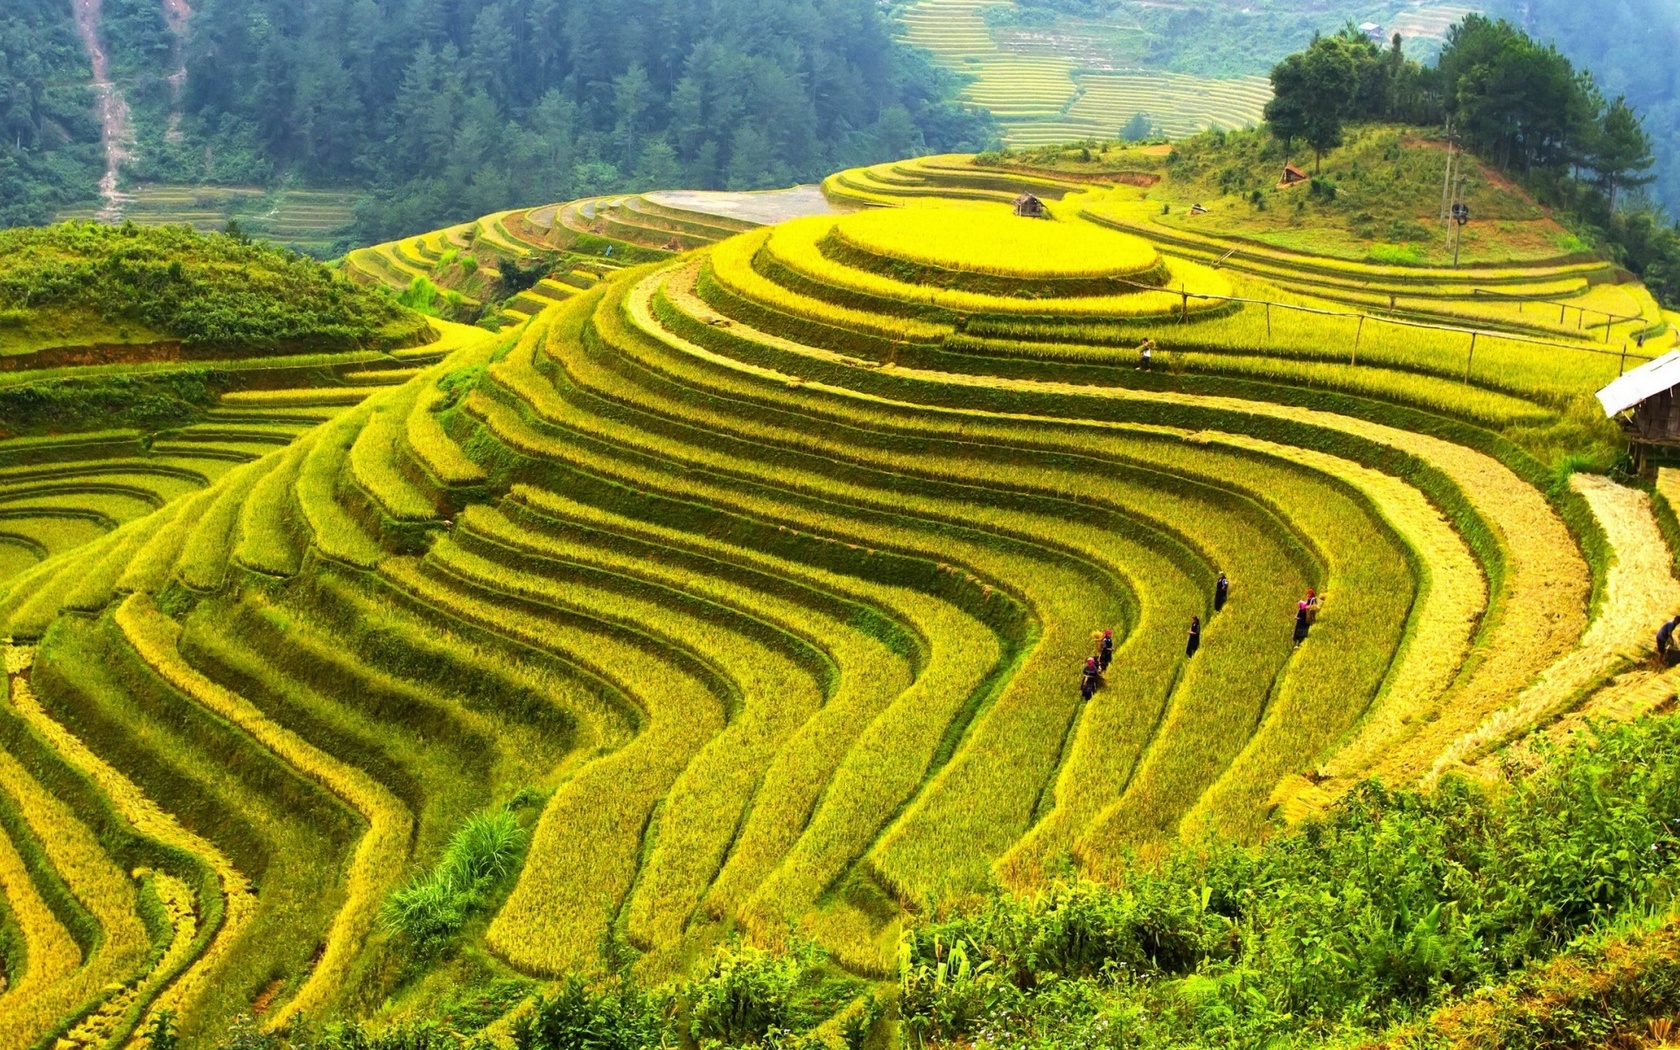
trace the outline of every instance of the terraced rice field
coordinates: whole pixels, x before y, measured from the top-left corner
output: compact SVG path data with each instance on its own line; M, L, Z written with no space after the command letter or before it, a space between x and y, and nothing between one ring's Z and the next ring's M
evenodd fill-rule
M1137 854L1211 828L1252 840L1275 818L1300 819L1367 773L1413 782L1477 763L1502 742L1568 717L1644 658L1643 619L1680 595L1645 494L1594 475L1564 485L1520 443L1566 422L1595 441L1575 410L1617 358L1480 331L1468 380L1459 329L1389 337L1318 314L1274 318L1233 292L1285 291L1099 218L1107 189L937 159L852 173L835 195L908 206L746 229L559 294L503 335L463 337L443 359L326 390L255 390L226 400L220 426L153 444L153 457L236 446L220 477L114 505L115 492L64 493L65 507L100 509L114 526L0 584L12 704L0 706L0 884L30 948L32 996L0 998L0 1026L28 1042L89 1017L120 1037L167 1005L191 1041L261 999L269 1026L386 1000L404 947L377 919L389 892L433 863L463 818L534 788L544 800L522 869L482 933L492 955L523 975L602 974L629 960L643 976L673 975L728 929L766 946L799 934L863 976L890 976L905 913L1000 884L1029 890L1068 870L1109 878ZM1024 185L1046 191L1057 221L1018 227L1002 202ZM1115 631L1114 661L1092 696L1080 695L1080 669L1103 628ZM1325 601L1309 632L1296 638L1298 603L1312 587ZM508 216L495 237L530 237L543 218ZM416 259L462 242L449 230L411 244ZM1233 580L1228 604L1213 604L1218 572ZM1312 259L1266 260L1313 276ZM1543 266L1511 282L1565 279Z
M485 335L440 321L444 337L428 345L387 353L341 355L342 361L269 359L220 363L239 378L199 424L152 432L125 430L0 440L0 588L33 572L44 561L96 542L134 552L149 522L179 511L186 499L250 463L283 449L345 410L361 403L380 389L406 382L428 363L436 362L466 341ZM7 385L42 380L48 373L15 371L0 378ZM127 371L122 365L94 369L63 369L56 374ZM112 537L127 534L122 544Z
M270 192L259 188L176 185L143 185L124 192L123 217L142 225L188 225L202 232L222 231L230 220L237 220L246 232L315 255L327 255L352 223L354 206L363 195L346 191L286 189ZM54 220L94 219L100 205L92 203L60 212Z
M1112 140L1135 115L1143 114L1167 136L1178 137L1209 128L1235 129L1259 123L1271 92L1266 77L1211 78L1149 70L1116 70L1085 55L1014 51L1000 45L984 18L984 9L1010 0L923 0L899 11L906 42L929 51L937 62L971 81L960 97L992 112L1001 124L1008 146L1027 147L1090 139Z

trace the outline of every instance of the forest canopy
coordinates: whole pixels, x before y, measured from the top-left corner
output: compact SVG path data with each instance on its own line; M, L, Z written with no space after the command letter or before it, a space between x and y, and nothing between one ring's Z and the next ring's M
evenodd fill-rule
M322 0L311 4L240 0L209 0L196 15L187 56L186 138L150 164L155 177L201 180L208 155L218 177L261 181L282 169L316 182L355 182L373 186L379 198L361 215L361 237L376 240L525 201L562 200L629 187L766 188L815 179L841 167L936 150L984 147L992 136L988 119L951 102L958 85L892 38L874 0L796 0L771 4L748 0L624 0L610 4L565 0Z

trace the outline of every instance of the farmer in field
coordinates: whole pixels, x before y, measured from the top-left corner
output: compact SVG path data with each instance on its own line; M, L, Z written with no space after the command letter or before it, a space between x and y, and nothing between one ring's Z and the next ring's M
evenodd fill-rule
M1105 629L1099 643L1098 662L1100 672L1106 672L1112 661L1114 645L1112 629Z
M1659 659L1665 665L1672 666L1680 662L1680 646L1676 646L1674 636L1676 629L1680 627L1680 614L1658 627L1656 638L1656 646Z
M1294 645L1298 647L1307 637L1310 624L1307 601L1300 601L1298 607L1294 631Z
M1221 611L1228 600L1230 585L1226 574L1222 570L1218 576L1215 588L1214 605L1215 611Z
M1081 695L1084 700L1089 701L1092 697L1097 688L1101 673L1096 657L1092 657L1087 659L1082 675Z
M1322 605L1322 599L1313 588L1308 590L1305 604L1308 626L1315 624Z
M1201 628L1198 617L1193 616L1188 635L1186 651L1187 658L1195 655L1199 648Z
M1154 340L1146 340L1139 346L1140 360L1140 367L1144 370L1150 370L1152 366L1153 351L1155 347Z

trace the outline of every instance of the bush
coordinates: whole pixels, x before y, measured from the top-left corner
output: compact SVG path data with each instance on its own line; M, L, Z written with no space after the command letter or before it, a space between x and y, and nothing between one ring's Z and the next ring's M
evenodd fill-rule
M1667 717L1608 732L1593 745L1574 748L1502 797L1489 798L1464 781L1448 780L1432 795L1390 791L1374 783L1362 786L1319 823L1250 851L1215 842L1169 856L1158 870L1137 869L1121 887L1072 884L1035 897L997 897L981 907L933 918L907 934L901 949L902 1012L911 1030L940 1040L1057 1030L1047 1045L1082 1046L1081 1026L1099 1015L1142 1043L1264 1045L1310 1028L1321 1035L1379 1030L1557 953L1586 933L1610 929L1626 917L1660 912L1672 902L1680 858L1680 718ZM1070 1002L1084 1021L1069 1023Z
M657 1001L648 998L628 981L612 992L590 990L579 977L571 977L554 996L541 999L532 1013L517 1024L513 1032L516 1050L636 1050L667 1045L669 1034Z
M512 875L518 867L528 835L512 812L503 809L474 815L454 834L433 871L417 878L391 895L386 905L386 922L412 939L424 951L436 950L457 933L470 915L486 904L489 890Z

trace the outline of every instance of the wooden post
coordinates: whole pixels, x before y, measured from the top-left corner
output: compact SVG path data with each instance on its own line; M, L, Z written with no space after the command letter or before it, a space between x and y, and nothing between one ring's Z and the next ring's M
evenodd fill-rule
M1356 365L1357 361L1357 352L1361 341L1363 326L1366 319L1362 313L1359 317L1356 329L1356 335L1350 360L1350 365Z
M1476 342L1479 333L1473 331L1472 333L1464 381L1468 383L1470 376Z
M1560 326L1565 323L1567 306L1566 304L1560 304L1560 317L1559 322Z
M1188 293L1181 284L1182 310L1181 323L1188 324Z
M1268 300L1265 305L1266 329L1268 343L1271 341L1272 335L1271 308L1271 304Z
M1625 367L1628 347L1626 342L1624 340L1624 344L1620 359L1619 376L1625 374Z

